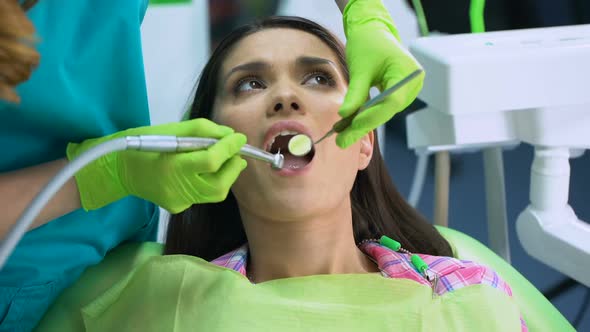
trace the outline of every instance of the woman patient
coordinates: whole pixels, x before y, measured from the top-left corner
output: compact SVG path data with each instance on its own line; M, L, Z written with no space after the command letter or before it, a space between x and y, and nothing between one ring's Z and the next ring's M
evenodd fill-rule
M476 263L454 259L450 245L432 226L404 201L391 182L378 148L376 133L370 133L347 149L338 148L332 136L316 146L307 157L294 157L287 152L287 141L295 134L304 133L316 140L328 131L340 118L337 112L348 88L348 75L343 45L325 29L308 20L290 17L275 17L239 28L230 34L216 49L201 75L189 118L207 118L245 134L249 144L285 155L285 168L277 170L264 163L250 160L226 199L220 203L196 205L170 219L164 255L153 259L87 309L86 326L103 326L117 317L128 323L149 320L145 328L169 330L173 327L189 326L196 330L225 330L230 327L245 330L356 330L360 325L368 329L383 327L410 330L527 330L511 297L510 288L493 271ZM382 235L398 241L402 247L380 245L379 240ZM160 306L152 323L151 312L156 304ZM421 259L411 260L412 253L417 253ZM117 310L126 310L125 315L116 315ZM130 314L129 305L136 309Z

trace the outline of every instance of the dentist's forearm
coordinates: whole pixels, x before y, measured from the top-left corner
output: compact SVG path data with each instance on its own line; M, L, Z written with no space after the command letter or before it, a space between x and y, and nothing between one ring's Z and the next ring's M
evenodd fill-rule
M344 9L350 0L335 0L335 1L341 12L342 14L344 10Z
M4 237L32 200L40 191L68 162L65 158L58 160L22 169L0 174L0 237ZM43 209L29 229L35 228L81 207L79 192L74 178L71 178L56 194Z

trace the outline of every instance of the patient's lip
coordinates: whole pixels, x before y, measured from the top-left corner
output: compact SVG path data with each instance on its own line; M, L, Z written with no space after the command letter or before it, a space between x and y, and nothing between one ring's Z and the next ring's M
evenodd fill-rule
M267 148L269 144L276 135L282 131L286 130L293 131L312 137L311 132L306 126L299 122L291 120L285 121L279 121L273 124L267 131L264 137L262 148L265 149Z

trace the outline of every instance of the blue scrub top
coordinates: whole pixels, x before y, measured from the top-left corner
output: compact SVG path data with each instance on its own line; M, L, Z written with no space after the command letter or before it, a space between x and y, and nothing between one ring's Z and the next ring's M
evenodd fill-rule
M78 0L74 1L42 0L27 13L36 27L39 40L38 49L41 55L40 65L34 72L30 80L17 88L22 100L20 106L0 102L0 145L4 149L0 155L0 172L5 172L64 158L67 143L102 136L131 127L149 125L149 116L140 37L140 25L147 7L147 0ZM128 197L99 210L88 212L78 210L48 223L26 234L5 266L0 272L0 331L28 331L34 328L48 307L62 290L73 283L87 267L101 261L107 252L125 240L154 240L157 232L158 210L154 205L136 198Z

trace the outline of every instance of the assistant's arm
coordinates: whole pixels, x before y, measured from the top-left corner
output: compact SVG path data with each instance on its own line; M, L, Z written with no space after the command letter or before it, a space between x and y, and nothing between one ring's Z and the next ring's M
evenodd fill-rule
M4 173L0 173L0 211L2 211L2 215L0 223L0 236L4 237L9 230L15 223L17 219L32 200L41 190L67 163L66 158L57 160L26 168ZM77 186L75 180L72 178L62 187L43 209L31 227L34 228L42 225L49 221L66 214L81 207L80 198Z

